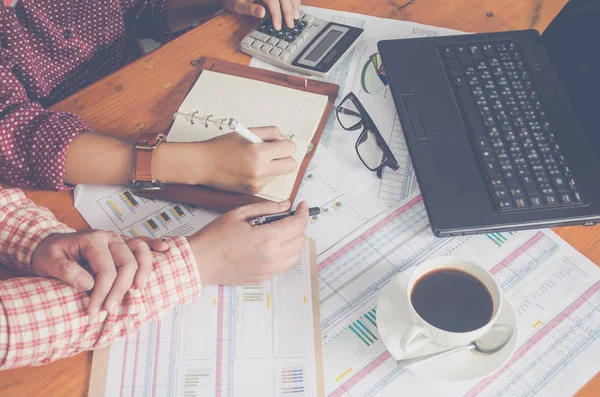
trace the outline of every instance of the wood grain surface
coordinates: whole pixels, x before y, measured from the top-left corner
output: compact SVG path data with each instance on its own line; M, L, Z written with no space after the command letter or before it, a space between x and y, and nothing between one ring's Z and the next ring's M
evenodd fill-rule
M224 13L172 42L101 80L55 106L57 110L69 111L79 115L99 132L133 139L142 131L162 132L167 128L172 114L179 106L197 73L192 61L208 56L248 65L250 58L237 50L240 41L255 23L254 19ZM440 26L470 32L485 32L534 28L542 32L567 1L565 0L331 0L304 0L302 4ZM91 353L84 353L77 356L60 360L44 366L11 370L0 373L0 396L18 396L77 397L86 395L91 361ZM51 209L60 220L77 229L84 229L88 226L74 208L70 192L55 193L28 190L27 195L37 203ZM590 228L576 227L561 228L554 230L581 252L596 263L600 263L600 226ZM576 396L581 397L600 397L600 375L596 375ZM12 277L16 274L1 268L0 277Z

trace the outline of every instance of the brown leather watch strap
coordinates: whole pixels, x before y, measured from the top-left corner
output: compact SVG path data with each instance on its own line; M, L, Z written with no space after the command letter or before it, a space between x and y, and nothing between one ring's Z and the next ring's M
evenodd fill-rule
M165 187L163 183L153 177L153 153L157 146L167 140L166 135L155 133L143 133L139 138L134 148L135 152L135 172L132 184L134 189L139 190L161 190Z

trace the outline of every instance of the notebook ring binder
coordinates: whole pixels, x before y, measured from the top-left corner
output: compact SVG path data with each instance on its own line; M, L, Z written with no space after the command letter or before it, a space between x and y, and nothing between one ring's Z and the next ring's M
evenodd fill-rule
M223 123L227 121L227 119L222 119L219 126L219 130L223 130Z
M195 111L191 113L190 118L190 124L193 125L195 124L194 119L195 114L199 112L197 111Z
M303 146L299 151L307 153L299 164L299 168L292 189L287 198L293 201L303 180L303 176L313 155L318 147L317 143L322 135L330 114L334 109L334 104L339 92L339 86L331 83L319 83L307 79L306 87L293 84L288 81L285 74L258 69L210 58L191 60L191 64L198 66L200 76L206 72L213 74L227 75L256 81L257 83L266 83L298 91L327 96L327 103L321 115L319 123L310 141L313 145L312 151L307 139L296 143ZM269 198L254 196L246 194L229 193L197 186L171 184L166 190L155 192L145 191L142 196L155 198L176 200L184 202L199 204L205 207L225 211L255 202L269 201ZM215 114L210 120L214 131L209 128L198 132L202 135L209 132L218 135L228 131L227 121L222 124L223 130L219 131L218 128L223 118L235 109L207 107L204 111L194 107L197 102L193 100L188 107L180 107L173 117L177 123L186 124L190 121L190 114L192 110L200 110L194 117L195 124L194 128L204 124L207 114L211 112ZM296 133L295 137L290 136L292 132L283 130L287 138L296 141L300 134ZM236 111L234 115L241 118L240 112ZM252 95L253 100L257 100L255 91ZM190 137L195 132L189 131Z
M207 128L209 127L208 123L210 118L213 117L213 114L209 114L211 115L207 116L205 122L204 127Z

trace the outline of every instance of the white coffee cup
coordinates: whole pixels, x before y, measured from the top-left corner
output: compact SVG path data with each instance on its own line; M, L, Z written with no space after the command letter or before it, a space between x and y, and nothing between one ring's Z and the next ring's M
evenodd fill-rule
M472 262L456 257L444 256L427 260L414 269L407 283L406 290L406 300L411 321L413 325L404 333L400 340L400 346L405 352L409 353L429 342L433 342L443 346L459 346L466 345L483 336L495 324L502 307L502 296L501 289L492 275L486 270ZM413 288L422 277L429 273L441 269L454 269L462 271L478 279L487 289L491 296L493 304L493 311L490 320L484 325L479 328L466 332L451 332L436 327L430 324L419 315L413 306L411 299Z

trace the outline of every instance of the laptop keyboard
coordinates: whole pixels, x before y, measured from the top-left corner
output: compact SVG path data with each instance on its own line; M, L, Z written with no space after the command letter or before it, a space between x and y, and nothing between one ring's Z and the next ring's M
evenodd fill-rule
M582 203L583 199L566 160L561 151L538 94L531 79L529 70L516 43L509 41L493 41L495 42L441 46L439 50L458 100L471 126L471 131L498 210L503 211L528 210L535 208L570 206Z

